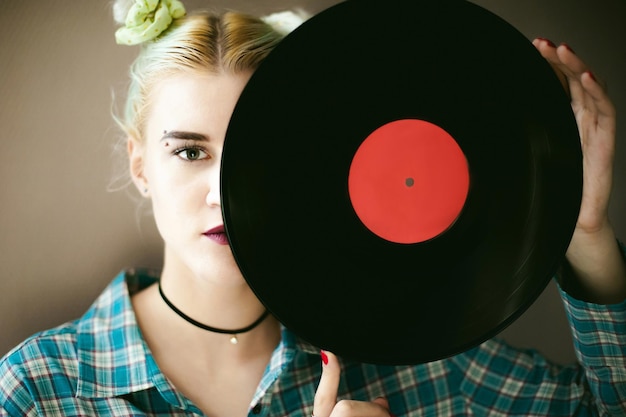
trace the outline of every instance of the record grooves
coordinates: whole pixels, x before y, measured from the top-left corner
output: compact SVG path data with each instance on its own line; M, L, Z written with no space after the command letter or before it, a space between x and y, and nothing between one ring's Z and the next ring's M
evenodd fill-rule
M222 205L226 229L235 258L248 283L268 309L284 324L305 340L350 359L381 364L408 364L436 360L470 348L494 335L516 318L539 296L564 256L576 221L582 188L581 155L576 125L568 100L554 72L522 34L491 13L466 1L385 1L355 0L343 2L312 18L285 39L253 75L236 106L227 134L222 161ZM400 178L382 182L380 197L355 203L350 187L351 167L362 146L376 130L402 121L424 123L446 133L457 151L442 151L444 169L412 170L428 162L400 162L409 152L390 151L390 168L375 168L376 157L367 157L359 172L374 169L373 178ZM433 232L423 233L424 223L410 224L385 210L408 207L408 218L420 218L417 206L436 200L437 191L458 188L453 203L433 203L432 216L442 207L451 211ZM395 200L373 217L401 227L387 236L357 213L377 200ZM451 170L457 173L415 199L402 200L421 180L427 187L429 174L444 181ZM399 193L386 195L388 184L401 185ZM433 135L413 132L429 144ZM422 145L408 147L418 152L426 152ZM386 152L385 142L373 154ZM446 159L457 152L457 163Z

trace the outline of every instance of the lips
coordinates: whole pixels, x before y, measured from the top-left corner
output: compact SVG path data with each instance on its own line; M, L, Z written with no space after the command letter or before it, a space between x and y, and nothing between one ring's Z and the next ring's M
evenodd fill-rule
M228 245L228 241L226 233L223 225L221 225L204 232L203 235L216 243L223 245Z

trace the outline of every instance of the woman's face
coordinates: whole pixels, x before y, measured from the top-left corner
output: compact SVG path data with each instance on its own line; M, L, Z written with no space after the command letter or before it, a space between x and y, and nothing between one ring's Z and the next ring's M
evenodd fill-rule
M191 273L197 276L203 275L224 276L239 273L224 234L220 200L220 163L227 127L235 105L250 75L185 73L170 76L155 86L146 124L144 143L138 144L131 141L129 148L133 178L139 189L152 199L153 210L157 226L165 242L165 270L177 273Z

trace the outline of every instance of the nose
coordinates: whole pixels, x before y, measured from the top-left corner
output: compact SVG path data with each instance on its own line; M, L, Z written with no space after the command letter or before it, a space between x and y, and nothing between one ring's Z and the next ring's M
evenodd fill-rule
M209 178L209 185L206 197L206 204L212 207L221 207L221 194L220 189L221 185L220 176L220 169L218 165L217 169L212 169Z

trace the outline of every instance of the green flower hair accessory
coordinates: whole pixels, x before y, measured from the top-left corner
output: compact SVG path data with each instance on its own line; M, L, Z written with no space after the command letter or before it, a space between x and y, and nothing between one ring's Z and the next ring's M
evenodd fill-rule
M115 35L117 44L132 45L139 44L154 39L169 27L173 20L184 16L186 13L184 6L179 0L136 0L130 8L125 20L125 25L117 30Z

